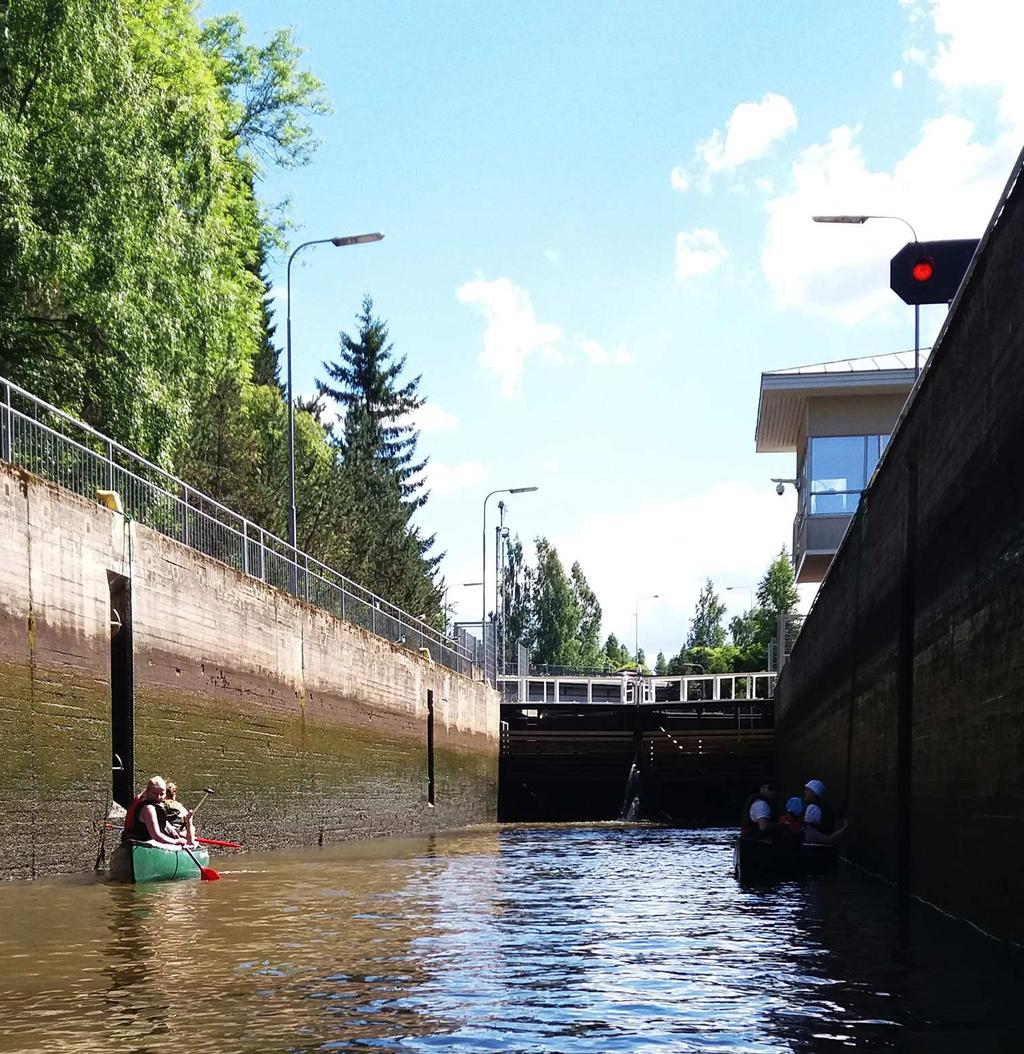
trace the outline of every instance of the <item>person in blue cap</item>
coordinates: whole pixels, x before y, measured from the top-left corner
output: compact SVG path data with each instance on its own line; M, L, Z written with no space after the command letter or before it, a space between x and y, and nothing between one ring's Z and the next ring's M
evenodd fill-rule
M802 799L798 796L793 796L786 801L785 811L780 817L778 822L780 827L793 834L797 834L803 831L803 822L804 804Z

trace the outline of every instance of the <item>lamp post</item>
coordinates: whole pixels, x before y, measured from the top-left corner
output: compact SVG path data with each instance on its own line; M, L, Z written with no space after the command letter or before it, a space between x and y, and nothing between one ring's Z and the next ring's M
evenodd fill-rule
M286 272L287 296L286 346L287 378L289 479L290 510L289 515L289 543L291 547L293 565L297 565L297 532L296 485L294 455L294 404L292 378L292 353L291 320L292 303L291 290L291 269L294 258L301 250L310 246L330 243L336 247L340 247L381 241L384 236L381 232L348 236L339 236L312 240L302 243L293 250L288 259Z
M634 616L635 624L635 644L634 655L638 670L640 665L639 656L638 631L638 620L639 606L642 601L649 599L655 599L659 598L659 594L654 594L638 598L635 604Z
M870 220L878 219L896 221L904 224L911 232L914 243L919 241L915 228L905 219L899 216L874 214L868 215L820 215L811 217L815 223L838 224L852 224L861 225ZM915 385L919 375L920 329L920 304L914 304L915 335L914 348L915 352L914 369Z
M485 679L486 677L486 643L485 639L486 613L486 551L487 531L486 527L487 505L489 498L497 494L517 494L535 492L539 489L536 485L510 488L501 488L493 490L486 495L483 502L482 558L481 605L481 642L484 648Z

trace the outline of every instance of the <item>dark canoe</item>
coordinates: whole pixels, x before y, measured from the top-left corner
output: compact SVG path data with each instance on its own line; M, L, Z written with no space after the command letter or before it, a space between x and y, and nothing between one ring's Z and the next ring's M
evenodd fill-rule
M839 858L839 846L827 845L802 844L792 839L775 840L737 837L734 844L734 869L736 877L741 880L754 880L779 876L826 873L837 869Z
M204 867L209 866L209 854L205 847L190 848L195 860L184 850L166 849L146 844L132 842L119 845L111 856L109 876L113 881L138 883L194 879L201 878L198 864Z

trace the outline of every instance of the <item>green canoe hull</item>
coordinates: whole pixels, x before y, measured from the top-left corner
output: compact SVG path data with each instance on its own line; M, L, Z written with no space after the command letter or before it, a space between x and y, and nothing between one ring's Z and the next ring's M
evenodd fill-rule
M200 879L199 865L209 866L209 852L203 847L197 847L190 850L195 860L184 850L165 849L136 843L118 845L112 855L109 873L111 879L115 881L141 883L179 880Z

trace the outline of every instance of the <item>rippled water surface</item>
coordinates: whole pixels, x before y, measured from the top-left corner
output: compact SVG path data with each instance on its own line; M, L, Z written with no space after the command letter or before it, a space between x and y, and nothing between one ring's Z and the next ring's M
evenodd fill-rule
M877 1050L974 1052L1024 1050L1024 1023L1018 1013L1022 961L1013 951L923 907L901 918L889 887L852 869L768 888L744 889L732 879L728 833L608 826L484 829L432 839L356 843L324 850L217 859L223 882L121 887L90 881L44 881L0 887L0 1051L520 1051L524 1052Z

